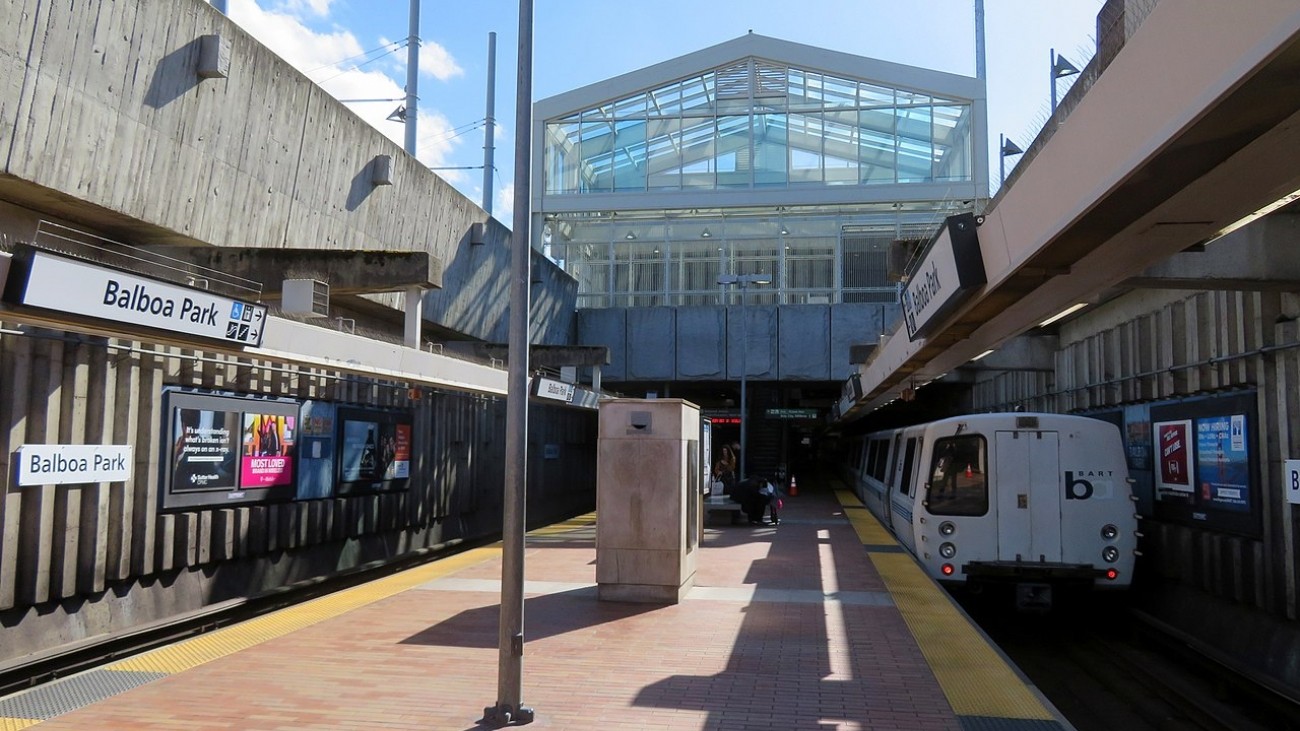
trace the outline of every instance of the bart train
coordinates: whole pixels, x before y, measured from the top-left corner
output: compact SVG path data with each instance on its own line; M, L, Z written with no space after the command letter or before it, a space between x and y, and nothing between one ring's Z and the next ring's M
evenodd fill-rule
M983 588L991 584L1013 585L1020 606L1050 605L1053 589L1066 586L1103 590L1127 589L1132 581L1138 535L1137 520L1121 437L1117 426L1085 416L1038 413L995 413L954 417L928 423L862 435L849 440L842 463L858 497L935 579L946 584Z

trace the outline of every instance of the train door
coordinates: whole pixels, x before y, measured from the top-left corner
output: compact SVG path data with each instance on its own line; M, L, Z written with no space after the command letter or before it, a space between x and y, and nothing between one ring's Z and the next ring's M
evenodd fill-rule
M915 542L913 523L913 507L915 503L915 464L920 450L921 440L916 437L907 437L905 442L897 475L897 481L891 501L891 528L901 543L914 552Z
M897 432L888 443L887 467L882 481L885 488L881 500L881 514L883 524L892 531L892 510L891 505L897 482L897 473L901 459L900 454L901 432Z
M1062 554L1061 529L1061 500L1059 461L1059 437L1057 432L997 431L995 437L996 445L995 478L993 482L996 498L999 543L997 559L1005 561L1060 561Z

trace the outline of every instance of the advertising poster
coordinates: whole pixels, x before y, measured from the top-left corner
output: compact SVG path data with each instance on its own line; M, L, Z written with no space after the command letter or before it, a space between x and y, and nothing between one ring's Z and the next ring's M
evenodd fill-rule
M373 421L349 420L343 422L342 439L342 480L348 482L372 480L378 480L383 473L379 465L379 455L378 446L382 438L380 432L381 424Z
M411 446L411 424L398 423L389 425L390 429L381 440L380 449L380 456L381 464L385 465L383 475L385 479L400 479L409 478L410 474Z
M293 462L291 458L295 441L296 419L290 415L247 412L243 414L241 468L241 488L254 489L293 484Z
M178 492L213 490L234 490L236 486L236 433L238 421L238 412L222 410L178 407L173 409L171 443L171 491Z
M408 415L400 412L356 409L340 407L337 412L339 446L338 451L338 485L335 494L347 494L354 491L378 491L404 489L411 475L412 443L412 426Z
M1227 510L1250 511L1250 474L1246 436L1246 416L1242 414L1196 418L1197 443L1197 470L1201 505Z
M320 401L308 401L303 404L302 417L299 426L299 439L297 452L299 473L296 498L302 500L332 497L335 471L335 440L336 410L334 404Z
M1156 484L1158 491L1169 491L1181 493L1193 493L1191 469L1191 419L1165 422L1157 422L1153 424L1156 440L1157 459Z

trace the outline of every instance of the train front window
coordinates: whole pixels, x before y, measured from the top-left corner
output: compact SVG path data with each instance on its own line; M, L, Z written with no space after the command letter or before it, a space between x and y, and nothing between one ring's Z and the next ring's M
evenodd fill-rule
M955 436L936 440L928 483L927 504L929 512L936 515L973 516L985 515L988 511L988 485L986 477L987 461L987 444L983 436L973 434Z

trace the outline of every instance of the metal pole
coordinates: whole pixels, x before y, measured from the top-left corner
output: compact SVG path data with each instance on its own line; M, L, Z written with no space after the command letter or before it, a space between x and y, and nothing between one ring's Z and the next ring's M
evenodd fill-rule
M743 279L739 281L740 296L741 338L740 418L740 445L738 459L738 480L744 480L746 472L747 426L748 419L747 404L747 352L748 348L747 333L746 296L748 283Z
M416 131L418 94L417 90L420 40L419 35L419 22L420 0L410 0L409 13L408 48L405 114L405 130L404 149L409 155L416 156Z
M1056 57L1054 49L1049 49L1049 55L1050 100L1051 104L1050 109L1053 114L1057 108L1056 73Z
M486 213L491 216L492 212L494 160L494 129L496 46L496 32L490 32L488 42L488 77L486 99L486 120L484 154L484 164L482 205Z
M984 0L975 0L975 8L976 78L982 80L986 79L985 21Z
M1000 133L999 138L999 148L998 148L1000 172L999 185L1000 189L1005 182L1005 159L1006 155L1005 150L1005 135Z
M531 0L520 0L515 137L514 181L515 191L511 239L510 290L505 480L503 506L503 555L499 637L499 676L497 705L485 709L485 720L501 725L529 723L534 720L534 710L522 705L522 661L524 638L524 546L526 517L527 413L529 358L530 236L530 167L533 5Z

